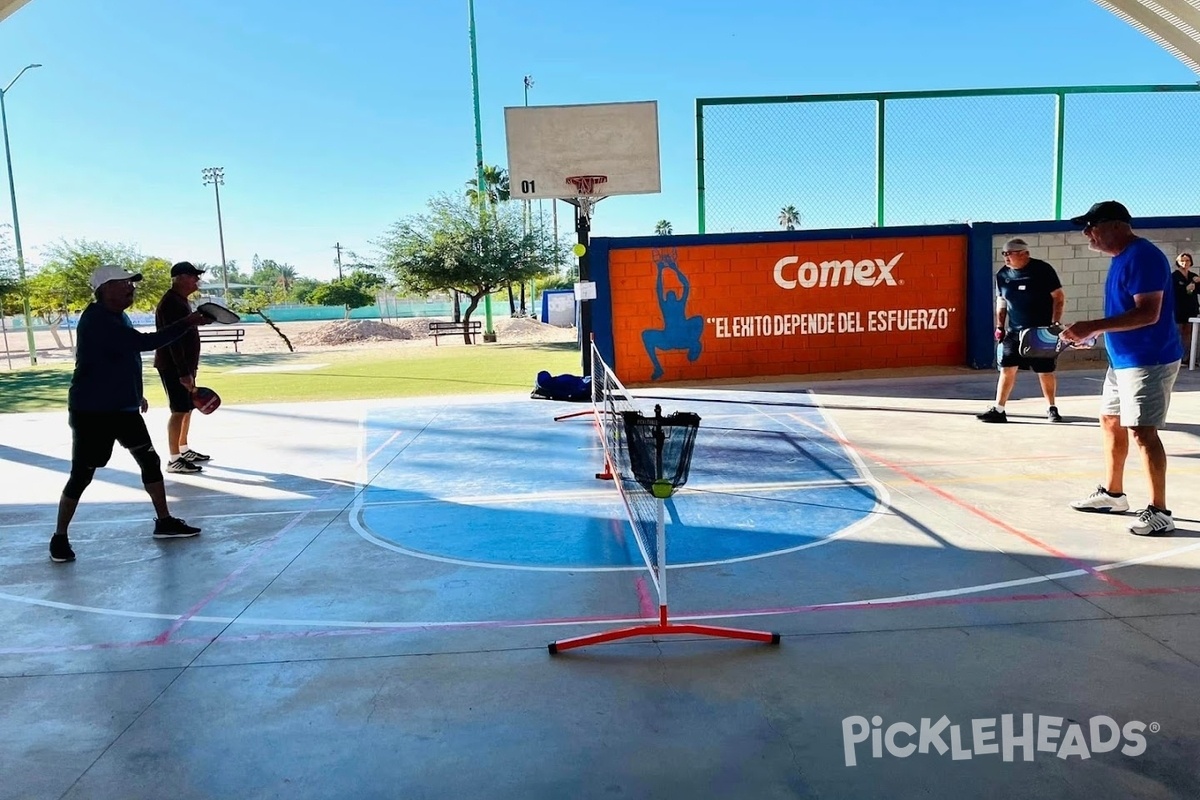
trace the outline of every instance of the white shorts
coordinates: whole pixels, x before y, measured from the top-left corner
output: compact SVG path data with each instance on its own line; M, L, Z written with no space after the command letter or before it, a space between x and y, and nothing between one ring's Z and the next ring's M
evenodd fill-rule
M1161 428L1165 426L1171 396L1180 368L1180 362L1161 365L1115 369L1109 367L1103 387L1100 412L1102 416L1119 416L1121 427L1146 427Z

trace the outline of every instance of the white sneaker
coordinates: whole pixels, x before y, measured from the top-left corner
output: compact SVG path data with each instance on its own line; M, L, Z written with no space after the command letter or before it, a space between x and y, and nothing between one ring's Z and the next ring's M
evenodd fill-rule
M1087 512L1124 513L1130 509L1126 494L1111 494L1102 486L1098 485L1093 493L1083 500L1071 501L1070 506L1075 510Z
M1129 526L1130 532L1136 535L1147 536L1153 536L1162 535L1175 530L1173 519L1169 510L1162 510L1150 505L1138 512L1137 520Z

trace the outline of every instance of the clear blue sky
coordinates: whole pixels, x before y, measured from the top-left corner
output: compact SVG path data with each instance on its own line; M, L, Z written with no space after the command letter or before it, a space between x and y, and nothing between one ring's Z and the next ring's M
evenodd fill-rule
M0 87L31 61L45 66L27 73L6 97L23 235L29 260L37 265L39 247L66 237L125 242L170 260L220 262L213 192L201 184L202 167L225 167L222 201L227 256L246 268L254 254L295 265L304 276L332 277L335 241L368 256L374 240L399 218L422 210L429 196L458 191L473 174L475 151L465 0L344 0L340 3L273 0L34 0L0 25ZM600 207L593 235L649 234L658 218L670 219L678 234L696 231L695 97L1089 84L1193 83L1197 76L1136 31L1089 0L842 0L783 4L761 0L613 0L572 4L561 0L476 0L485 162L505 164L504 106L523 104L523 75L534 76L531 105L655 99L660 108L663 193L608 200ZM1194 163L1181 171L1194 192ZM1194 118L1180 140L1199 134Z

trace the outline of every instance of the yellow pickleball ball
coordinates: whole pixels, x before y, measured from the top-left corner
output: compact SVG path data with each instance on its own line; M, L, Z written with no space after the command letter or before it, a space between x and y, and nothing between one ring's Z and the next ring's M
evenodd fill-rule
M582 243L578 243L573 246L572 250L573 254L577 257L582 257L586 252L586 248Z

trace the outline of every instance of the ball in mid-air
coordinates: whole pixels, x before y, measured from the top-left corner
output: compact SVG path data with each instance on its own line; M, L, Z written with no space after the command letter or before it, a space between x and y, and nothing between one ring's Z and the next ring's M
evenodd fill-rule
M577 257L582 257L586 252L586 247L582 243L578 243L573 246L572 250L573 254Z

